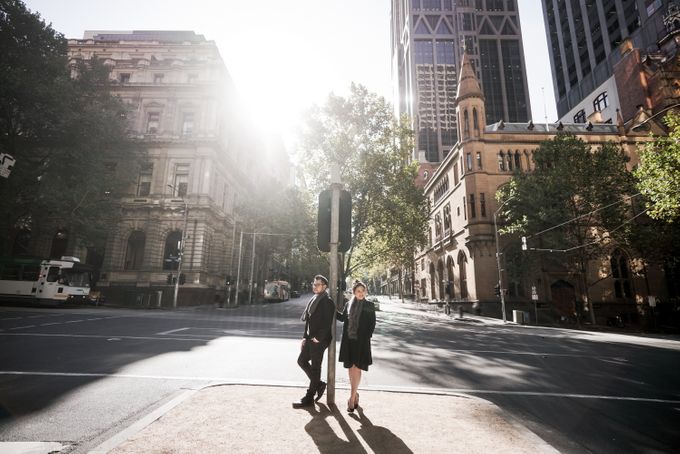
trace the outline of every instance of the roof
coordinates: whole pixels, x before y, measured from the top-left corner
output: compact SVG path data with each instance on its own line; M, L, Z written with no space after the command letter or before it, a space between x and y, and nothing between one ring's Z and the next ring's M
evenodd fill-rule
M534 133L547 133L568 132L576 134L592 133L597 134L619 134L618 126L613 124L603 124L581 123L572 124L552 123L547 124L543 123L505 123L502 120L496 123L485 126L485 133L521 133L525 134Z
M197 34L193 31L152 30L136 30L132 31L85 31L85 39L92 39L96 41L154 41L170 43L182 43L186 42L195 43L206 42L205 36Z

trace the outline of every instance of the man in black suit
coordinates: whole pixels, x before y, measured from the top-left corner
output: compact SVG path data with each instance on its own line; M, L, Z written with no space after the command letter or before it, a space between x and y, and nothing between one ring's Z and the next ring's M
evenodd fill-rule
M314 401L318 401L322 396L326 388L326 383L321 380L321 368L325 351L332 340L331 327L335 310L335 305L327 293L328 281L324 276L318 275L314 277L313 288L314 295L309 301L301 318L305 323L305 329L300 352L297 362L309 378L310 382L306 395L298 402L293 402L293 408L301 408L313 405Z

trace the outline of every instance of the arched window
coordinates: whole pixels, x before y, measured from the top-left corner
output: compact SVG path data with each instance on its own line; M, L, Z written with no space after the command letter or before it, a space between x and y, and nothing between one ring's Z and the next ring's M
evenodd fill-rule
M513 155L511 150L509 150L507 154L507 169L508 171L512 171L513 169Z
M32 235L30 230L24 228L18 231L15 237L14 242L12 248L12 256L27 255L29 252L29 248Z
M467 282L467 278L466 269L467 259L464 253L461 251L458 256L459 280L460 285L459 286L460 290L461 298L468 298Z
M454 278L454 265L452 257L448 255L446 263L447 271L447 275L446 292L449 299L455 299Z
M516 150L514 156L514 165L515 169L520 170L522 169L521 163L520 154L518 150Z
M52 240L51 248L50 253L50 258L60 258L65 255L66 255L66 251L68 242L68 230L58 230Z
M614 281L614 290L616 298L632 298L632 291L630 279L630 271L627 256L620 249L616 249L612 255L610 260L610 264L612 272L612 277Z
M145 233L142 231L133 231L130 235L128 239L124 267L125 270L137 270L141 269L144 254L145 244Z
M473 127L476 133L477 132L478 134L479 130L479 125L477 109L475 108L473 108Z
M179 253L182 236L182 231L174 231L169 233L166 239L164 252L163 269L166 270L176 270L178 266Z
M503 151L501 150L498 155L498 161L499 171L504 171L506 170L505 161L505 157Z
M467 109L464 112L464 137L468 137L469 135L470 126L469 121L469 115Z

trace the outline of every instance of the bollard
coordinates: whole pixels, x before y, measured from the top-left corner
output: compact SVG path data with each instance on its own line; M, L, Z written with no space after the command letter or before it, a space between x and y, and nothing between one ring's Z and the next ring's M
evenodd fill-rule
M459 318L463 318L463 306L461 306L463 305L459 306Z

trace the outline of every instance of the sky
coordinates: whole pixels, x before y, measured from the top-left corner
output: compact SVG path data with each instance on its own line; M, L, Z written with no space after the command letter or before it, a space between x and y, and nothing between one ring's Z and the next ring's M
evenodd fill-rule
M123 0L25 0L26 5L68 38L82 38L84 30L192 30L210 40L214 40L242 98L267 132L281 133L288 144L294 135L301 114L312 104L323 104L329 93L342 94L348 93L351 82L361 83L371 90L392 100L390 31L390 0ZM533 120L537 122L555 121L557 116L540 0L518 0Z

